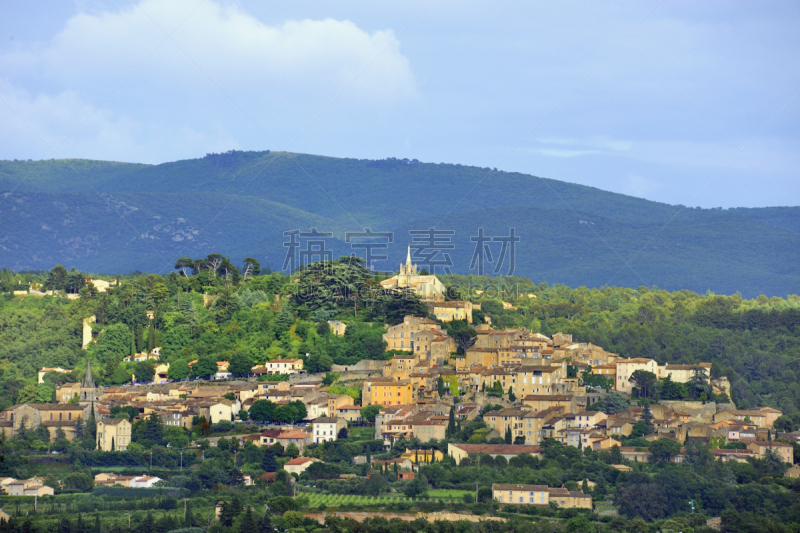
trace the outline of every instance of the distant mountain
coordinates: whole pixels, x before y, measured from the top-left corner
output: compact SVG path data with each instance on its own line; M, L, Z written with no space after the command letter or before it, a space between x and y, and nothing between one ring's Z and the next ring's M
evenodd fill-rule
M0 266L15 269L47 269L58 263L97 273L124 273L134 270L167 273L180 256L200 257L217 251L238 262L250 255L279 270L287 251L286 230L332 232L325 246L337 255L353 252L344 234L369 228L374 232L394 232L388 260L374 263L378 270L394 270L405 257L411 230L454 230L450 255L455 272L468 273L479 228L488 236L507 236L512 226L521 240L516 244L516 273L538 281L559 282L573 286L640 285L705 292L780 295L800 292L800 207L712 210L669 205L544 178L483 168L402 160L357 160L278 152L236 152L158 165L149 165L83 160L0 161ZM502 243L488 242L495 263ZM507 273L508 256L500 273Z

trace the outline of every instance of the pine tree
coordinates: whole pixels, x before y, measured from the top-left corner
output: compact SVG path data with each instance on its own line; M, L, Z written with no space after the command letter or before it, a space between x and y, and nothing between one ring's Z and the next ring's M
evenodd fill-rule
M131 338L130 355L132 358L135 357L136 353L136 347L135 334L132 332Z
M71 522L67 517L63 517L58 524L57 533L72 533L72 526Z
M138 525L136 529L137 533L155 533L155 523L152 514L148 511L147 515L142 522Z
M270 517L269 513L265 513L260 520L258 524L258 533L273 533L273 528Z
M101 533L101 523L99 514L95 514L95 520L94 529L93 533Z
M277 460L276 460L274 452L271 448L266 448L263 455L262 460L261 468L267 472L277 472L278 468Z
M231 527L238 513L236 511L235 506L233 502L224 502L221 510L219 518L220 524L227 527Z
M239 533L253 533L256 527L256 524L252 514L252 509L248 506L240 522L238 530Z

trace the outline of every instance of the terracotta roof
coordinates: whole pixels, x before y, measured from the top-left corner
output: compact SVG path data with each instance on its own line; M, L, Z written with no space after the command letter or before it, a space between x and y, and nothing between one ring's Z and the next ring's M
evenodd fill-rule
M297 458L292 459L285 464L285 466L290 465L294 466L295 465L303 465L310 462L314 462L318 460L313 458L303 457L299 457Z
M279 433L281 434L276 438L283 439L290 439L307 438L310 434L304 431L300 430L290 430Z

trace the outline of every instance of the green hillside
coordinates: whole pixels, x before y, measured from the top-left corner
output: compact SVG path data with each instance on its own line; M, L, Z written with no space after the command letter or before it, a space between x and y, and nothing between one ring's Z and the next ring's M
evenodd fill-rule
M390 259L374 267L392 271L405 256L409 230L433 228L455 230L455 249L451 251L455 272L468 273L474 246L469 239L483 226L488 235L506 235L513 226L521 240L516 249L516 273L541 281L581 285L658 286L673 290L686 289L703 292L781 295L800 292L800 207L717 210L683 208L533 176L465 166L391 159L376 161L269 152L227 152L198 159L151 165L80 160L0 161L0 266L15 269L48 269L56 262L93 272L169 271L178 257L220 252L238 261L250 255L275 268L282 267L285 252L283 231L315 228L335 234L326 244L336 255L352 251L344 241L345 231L394 231L395 239L389 250Z

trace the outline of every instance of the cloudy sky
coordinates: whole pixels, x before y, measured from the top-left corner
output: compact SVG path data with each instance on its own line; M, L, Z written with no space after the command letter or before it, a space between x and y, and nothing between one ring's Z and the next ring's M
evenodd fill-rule
M485 2L433 0L393 2L279 2L208 0L32 1L0 0L0 159L40 159L70 157L156 163L229 150L281 150L357 158L404 157L518 171L671 203L706 207L800 205L800 5L796 2L557 2Z

